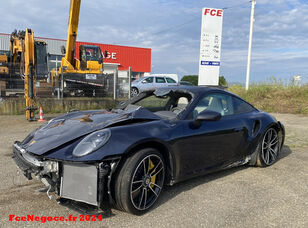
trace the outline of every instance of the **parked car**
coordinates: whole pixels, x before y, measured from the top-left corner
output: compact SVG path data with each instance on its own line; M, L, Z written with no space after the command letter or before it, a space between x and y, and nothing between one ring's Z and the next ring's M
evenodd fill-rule
M186 81L180 81L179 84L185 86L195 86L191 83Z
M173 79L169 77L159 76L146 76L148 77L143 77L136 80L132 82L131 91L131 97L133 97L137 95L141 92L151 89L155 89L168 86L174 86L179 84Z
M269 114L259 110L236 95L217 88L203 87L189 87L178 86L161 88L144 92L128 101L122 102L114 109L110 111L99 110L85 111L76 111L54 118L31 133L21 142L15 142L13 148L13 159L29 180L34 176L42 180L48 189L47 195L53 190L59 197L59 202L64 199L86 203L101 208L112 205L124 211L136 214L141 214L151 209L159 197L165 185L171 185L193 177L236 166L247 165L267 167L276 162L284 141L285 134L284 125Z

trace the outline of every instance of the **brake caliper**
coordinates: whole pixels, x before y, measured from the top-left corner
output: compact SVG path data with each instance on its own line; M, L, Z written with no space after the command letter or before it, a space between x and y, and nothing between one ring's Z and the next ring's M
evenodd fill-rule
M154 184L156 180L156 175L152 176L151 177L151 183L154 183L150 185L152 189L154 186ZM152 161L150 159L149 170L149 171L153 169L154 167L154 165ZM154 169L153 171L155 171Z

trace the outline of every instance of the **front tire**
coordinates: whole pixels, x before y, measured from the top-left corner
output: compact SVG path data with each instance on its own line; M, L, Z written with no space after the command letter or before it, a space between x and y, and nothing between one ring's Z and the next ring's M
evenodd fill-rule
M117 178L115 185L115 197L118 208L122 209L122 210L136 215L140 215L151 209L159 197L164 184L165 172L165 164L162 156L156 149L150 148L146 148L137 152L126 160Z
M274 128L269 128L265 133L261 141L258 146L257 151L257 156L256 165L260 167L266 167L271 165L276 162L278 155L280 151L280 147L279 136L277 130Z
M131 90L131 97L134 97L138 95L139 94L139 90L135 87L132 87Z

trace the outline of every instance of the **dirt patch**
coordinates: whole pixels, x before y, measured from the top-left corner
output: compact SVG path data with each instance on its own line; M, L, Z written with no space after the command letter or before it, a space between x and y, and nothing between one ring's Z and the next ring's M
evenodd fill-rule
M308 227L308 196L307 192L308 174L308 149L307 145L308 139L308 117L285 114L272 114L286 126L286 142L277 162L270 167L266 168L243 167L231 169L183 182L167 188L162 192L162 196L157 205L153 210L142 216L133 216L113 209L114 216L108 218L104 217L102 222L47 222L46 226L57 226L61 225L79 227L89 226L94 227L144 227L148 226L163 227L270 227ZM8 222L9 214L14 214L18 216L24 216L28 214L38 216L64 216L73 215L79 218L80 214L66 207L58 205L54 200L50 201L45 193L38 193L36 190L44 186L37 180L28 181L18 169L10 157L13 141L22 139L41 124L34 122L28 123L23 116L1 116L0 121L0 181L0 227L26 227L24 226L35 227L42 224L30 222Z

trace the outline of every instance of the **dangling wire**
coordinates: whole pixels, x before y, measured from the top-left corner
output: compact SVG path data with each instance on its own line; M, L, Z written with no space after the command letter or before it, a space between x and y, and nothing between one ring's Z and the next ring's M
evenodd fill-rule
M161 30L157 32L153 33L153 35L157 35L163 33L173 31L175 31L184 26L193 22L197 20L200 20L200 16L197 16L192 19L188 21L182 23L175 26L170 27L163 30ZM243 3L231 6L221 8L224 10L236 8L240 7L249 3L249 1L245 1L247 2L243 2Z
M244 3L243 3L231 6L227 7L223 7L222 9L224 10L228 9L237 8L247 4L248 3L250 2L246 2Z
M181 24L167 28L163 30L159 31L155 33L152 34L155 35L160 34L162 33L172 31L177 30L187 24L190 24L192 22L200 19L200 17L194 17L194 18Z

